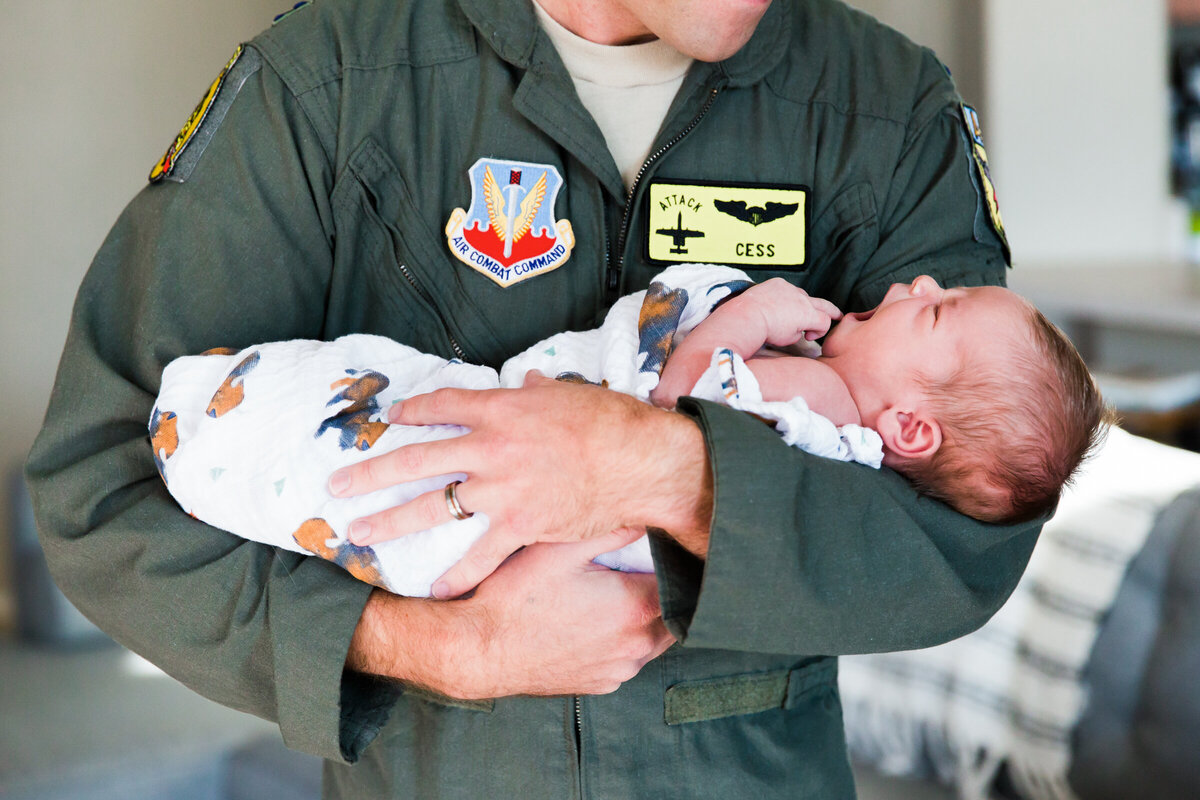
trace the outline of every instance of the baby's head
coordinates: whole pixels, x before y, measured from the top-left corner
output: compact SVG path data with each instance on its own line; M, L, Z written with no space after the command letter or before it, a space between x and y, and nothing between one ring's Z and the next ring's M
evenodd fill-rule
M846 316L824 341L825 360L843 377L866 424L877 429L885 442L885 463L905 475L920 490L981 521L1012 523L1032 519L1053 508L1069 478L1102 437L1109 416L1084 362L1065 336L1025 299L1001 287L942 288L924 275L909 284L894 284L876 310Z

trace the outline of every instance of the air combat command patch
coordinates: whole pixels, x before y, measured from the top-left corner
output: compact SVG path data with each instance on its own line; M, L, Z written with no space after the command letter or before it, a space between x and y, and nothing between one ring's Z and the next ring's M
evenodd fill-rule
M717 263L763 268L798 269L806 264L806 238L809 209L809 188L801 186L697 181L673 181L654 179L646 192L647 224L645 254L650 263L661 264L694 262Z
M470 209L455 208L444 230L451 253L464 263L505 287L556 269L568 260L575 241L571 223L566 220L554 220L554 203L563 180L556 168L551 165L481 158L468 171L472 193Z

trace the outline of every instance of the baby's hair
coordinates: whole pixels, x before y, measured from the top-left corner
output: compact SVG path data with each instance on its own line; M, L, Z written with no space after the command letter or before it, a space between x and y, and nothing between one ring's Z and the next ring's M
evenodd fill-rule
M932 405L932 415L942 427L943 444L930 459L903 465L900 469L920 491L950 504L962 512L983 521L1011 524L1031 520L1052 510L1081 463L1099 448L1114 417L1104 402L1081 356L1063 333L1031 304L1027 304L1027 330L1007 332L996 338L1003 347L1003 336L1016 336L1017 353L1010 359L999 357L991 364L961 364L947 380L921 380Z

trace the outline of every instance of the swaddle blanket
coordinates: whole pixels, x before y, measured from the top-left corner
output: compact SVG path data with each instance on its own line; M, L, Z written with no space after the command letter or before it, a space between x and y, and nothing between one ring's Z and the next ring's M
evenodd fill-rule
M405 426L386 423L388 407L403 399L444 387L475 389L520 386L530 368L554 378L600 384L647 400L675 343L709 315L718 303L752 284L742 271L726 267L680 264L662 272L647 290L618 300L598 330L557 333L507 361L500 371L434 356L382 337L355 333L330 342L294 340L178 358L166 367L149 427L156 465L172 496L184 510L205 522L251 540L334 561L360 579L402 595L429 596L432 583L461 558L489 524L485 513L368 547L354 546L345 535L351 521L406 502L466 475L450 474L402 484L359 497L333 498L325 488L332 471L405 445L462 435L467 429L452 425ZM858 426L837 427L809 410L800 397L788 403L764 403L753 375L734 353L719 349L697 387L702 396L774 420L788 443L825 456L879 465L883 449L876 433ZM615 569L646 572L654 570L646 538L596 560Z

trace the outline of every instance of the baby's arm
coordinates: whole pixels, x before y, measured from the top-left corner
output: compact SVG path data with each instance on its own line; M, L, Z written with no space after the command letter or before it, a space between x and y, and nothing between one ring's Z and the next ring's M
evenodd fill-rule
M824 362L818 359L780 354L775 356L764 355L746 360L747 367L756 375L764 401L787 401L801 396L812 411L828 419L836 425L862 424L861 416L845 383L838 373Z
M709 365L713 349L726 346L748 362L765 346L783 348L805 339L814 340L824 335L833 321L843 316L836 306L826 300L811 297L801 289L780 278L774 278L750 288L717 308L684 339L668 358L657 387L651 394L651 401L659 407L674 408L678 397L689 392Z

